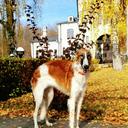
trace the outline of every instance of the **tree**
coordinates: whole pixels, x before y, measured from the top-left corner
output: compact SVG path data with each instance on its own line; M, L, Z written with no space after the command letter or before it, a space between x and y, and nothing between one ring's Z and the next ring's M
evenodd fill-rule
M4 49L5 47L4 52L5 50L4 55L15 54L17 42L15 29L17 20L17 11L21 10L19 8L22 6L20 5L25 3L25 0L21 1L22 0L1 0L0 2L3 4L1 4L1 8L2 10L0 11L1 15L0 24L2 24L3 28L3 37L4 35L3 42L3 47ZM35 3L38 4L39 1L40 3L40 0L31 0Z
M28 23L27 25L32 32L33 34L33 41L36 41L34 40L38 41L40 46L38 47L37 56L38 58L42 58L47 60L48 59L51 57L51 50L48 49L48 42L47 31L47 27L44 27L43 32L43 33L40 32L35 22L35 17L33 13L32 7L30 5L26 5L25 7L25 11Z
M14 0L4 0L6 11L6 17L7 19L5 28L6 26L6 28L8 40L8 43L10 47L9 52L9 54L15 54L16 43L15 30L16 19L14 18L14 14L16 10L16 1Z
M86 42L85 39L85 35L87 31L91 29L91 25L93 24L95 17L95 15L100 8L101 8L103 1L101 0L97 1L97 0L93 2L92 1L90 2L89 0L88 5L85 0L83 3L83 5L82 12L78 15L80 15L79 20L79 29L80 33L76 35L77 36L70 39L69 37L68 41L69 47L68 46L65 50L64 48L64 58L71 59L75 58L74 57L74 53L75 54L77 50L83 47L92 48L93 42L94 41L90 42ZM81 0L77 2L80 4L83 2L81 1ZM85 9L86 7L86 11L85 13ZM79 8L81 8L80 6Z
M114 6L113 4L114 9L113 10L112 25L112 34L111 32L112 37L113 51L113 68L120 71L121 69L122 71L122 62L121 57L119 53L119 40L117 28L118 21L119 15L117 15L119 11L118 4L119 6L119 0L114 0L113 2Z
M124 9L123 9L125 2L125 0L121 0L121 2L118 0L104 0L103 7L103 15L102 19L104 24L105 20L109 21L110 18L111 28L112 28L111 31L111 39L112 39L111 41L113 45L113 60L114 64L113 62L114 69L115 67L118 71L118 69L120 70L121 69L122 65L120 55L119 53L121 49L119 46L122 46L123 42L122 43L120 36L121 38L120 33L122 34L123 33L122 39L124 38L123 36L125 35L125 31L124 27L121 26L125 26L124 22L125 16L123 15L124 13ZM87 7L86 11L83 10L83 13L81 13L81 17L85 16L83 14L87 13L88 9L88 5L91 5L92 6L92 10L93 10L93 6L94 6L92 2L92 1L96 1L94 0L89 1L91 2L84 1L83 3L83 7ZM102 11L99 9L97 13L99 13ZM97 3L100 0L96 0ZM90 9L89 12L91 12ZM79 19L84 19L82 18L81 18ZM117 60L115 59L118 58ZM84 5L85 4L87 5ZM115 65L117 66L114 66ZM120 67L120 69L119 68Z
M128 57L128 0L126 0L126 49L127 59Z
M2 34L2 38L1 43L2 41L1 46L2 52L2 56L6 56L8 53L8 49L9 45L8 47L7 36L6 29L6 25L5 18L6 20L5 15L5 10L4 3L2 3L0 9L0 14L1 16L0 23L2 26L1 31L2 29L2 33L0 34Z

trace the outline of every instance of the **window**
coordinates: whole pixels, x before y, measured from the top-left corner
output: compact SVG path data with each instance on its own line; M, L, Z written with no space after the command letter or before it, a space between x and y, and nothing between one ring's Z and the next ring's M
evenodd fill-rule
M86 36L86 43L89 43L89 36Z
M74 30L72 29L67 29L67 38L71 38L74 37Z

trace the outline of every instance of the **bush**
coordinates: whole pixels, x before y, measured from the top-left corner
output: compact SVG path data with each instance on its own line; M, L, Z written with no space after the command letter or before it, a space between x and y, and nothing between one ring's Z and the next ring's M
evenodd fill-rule
M100 60L98 59L92 59L92 64L90 68L91 73L92 72L97 70L99 65Z
M34 70L36 68L41 64L44 63L44 60L36 59L27 59L11 58L0 58L0 101L2 100L6 100L7 98L19 96L27 92L29 92L31 91L30 82L31 77Z

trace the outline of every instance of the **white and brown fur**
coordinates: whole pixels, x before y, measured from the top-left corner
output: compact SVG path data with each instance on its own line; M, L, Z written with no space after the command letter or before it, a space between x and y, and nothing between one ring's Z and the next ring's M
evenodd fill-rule
M68 102L69 116L69 127L72 128L79 128L79 118L81 106L83 99L84 94L86 86L86 82L89 70L89 68L91 60L90 52L87 49L83 48L79 50L78 50L76 54L76 60L72 62L73 61L63 60L55 60L47 62L38 67L35 71L31 80L32 89L35 102L35 110L33 115L34 121L34 128L40 128L38 127L37 118L39 109L41 109L39 118L41 119L39 120L46 120L46 125L51 126L52 126L52 123L49 122L47 116L47 111L50 104L52 100L54 95L53 88L55 88L59 90L63 93L69 96Z

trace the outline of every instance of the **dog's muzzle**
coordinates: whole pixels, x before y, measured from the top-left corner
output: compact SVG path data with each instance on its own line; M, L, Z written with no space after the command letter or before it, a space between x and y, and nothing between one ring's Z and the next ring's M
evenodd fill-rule
M84 72L87 72L89 68L89 65L84 65L83 68Z

